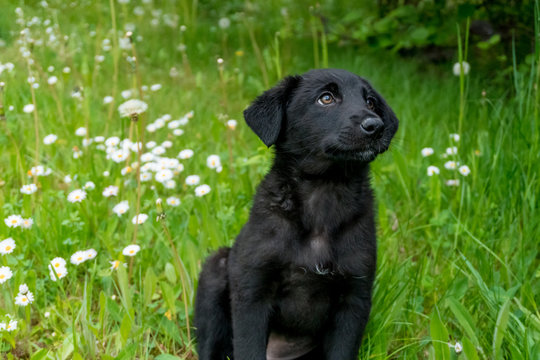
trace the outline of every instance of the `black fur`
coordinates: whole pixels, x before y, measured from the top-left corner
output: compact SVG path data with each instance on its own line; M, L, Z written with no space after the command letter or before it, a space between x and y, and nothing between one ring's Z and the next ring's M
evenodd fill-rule
M231 249L221 249L207 260L201 273L196 300L195 321L200 359L264 360L289 358L292 353L299 359L320 359L339 360L356 359L371 306L371 294L376 264L376 247L373 197L369 182L369 163L379 154L387 150L398 127L398 120L384 100L364 79L344 70L325 69L311 71L303 75L285 78L280 84L260 95L244 113L247 123L267 146L275 145L275 163L258 188L248 222L244 226Z

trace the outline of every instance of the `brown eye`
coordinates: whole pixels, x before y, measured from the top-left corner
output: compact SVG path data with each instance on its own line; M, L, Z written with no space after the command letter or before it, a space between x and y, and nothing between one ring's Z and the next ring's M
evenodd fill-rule
M366 101L366 104L369 109L369 110L374 111L375 109L375 99L372 97L368 97Z
M332 94L328 92L324 92L318 99L317 102L322 105L329 105L334 103L335 101L335 100Z

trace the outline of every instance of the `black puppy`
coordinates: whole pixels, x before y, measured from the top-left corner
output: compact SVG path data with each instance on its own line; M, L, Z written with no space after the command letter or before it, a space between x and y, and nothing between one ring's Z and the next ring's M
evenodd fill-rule
M320 359L343 360L357 358L363 332L370 312L372 287L376 263L376 245L373 200L369 177L369 163L379 154L387 150L398 127L398 120L383 98L362 78L345 70L325 69L311 71L301 76L291 76L258 97L244 113L246 122L267 146L275 145L275 158L272 168L258 187L249 219L238 236L233 248L222 248L206 261L200 276L195 308L195 321L200 359L270 360L279 359Z

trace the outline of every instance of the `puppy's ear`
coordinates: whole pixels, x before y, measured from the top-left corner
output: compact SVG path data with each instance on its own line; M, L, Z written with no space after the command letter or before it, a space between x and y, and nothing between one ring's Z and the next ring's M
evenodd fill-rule
M293 90L297 87L300 80L300 76L290 76L285 78L276 86L266 91L254 100L252 104L244 111L244 117L248 125L263 142L268 147L276 143L283 124L286 118L286 109L289 98L292 94Z

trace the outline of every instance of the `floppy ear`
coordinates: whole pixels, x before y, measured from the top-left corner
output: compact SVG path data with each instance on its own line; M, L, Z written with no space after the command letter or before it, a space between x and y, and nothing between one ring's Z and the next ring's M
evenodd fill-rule
M286 109L289 97L297 86L301 76L288 76L281 81L278 85L266 91L254 100L252 104L244 111L244 117L248 125L263 142L268 147L276 143L283 124L286 118Z

